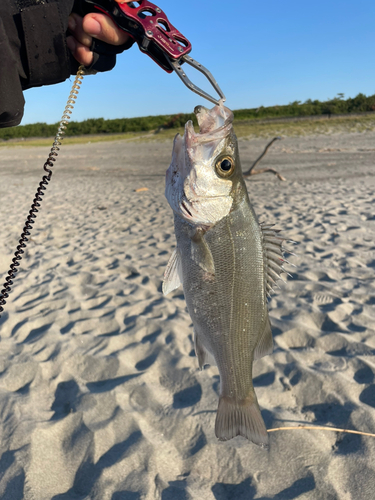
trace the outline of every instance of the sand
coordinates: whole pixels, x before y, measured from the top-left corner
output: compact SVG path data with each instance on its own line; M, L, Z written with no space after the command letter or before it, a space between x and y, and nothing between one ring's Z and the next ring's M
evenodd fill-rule
M219 377L215 366L200 372L193 350L192 327L181 288L165 298L160 291L163 272L175 244L171 211L164 197L164 175L170 161L171 141L157 143L117 142L66 146L62 149L19 274L0 323L0 499L5 500L147 500L350 499L373 500L375 487L375 438L324 431L288 431L271 433L268 453L239 437L223 444L215 440L214 422L218 399ZM260 166L275 166L288 179L284 184L268 173L246 181L259 219L274 223L296 242L293 275L269 303L275 343L274 353L254 364L254 383L267 428L317 424L375 433L375 324L375 213L375 132L287 138L275 144ZM0 148L0 193L2 220L0 226L0 271L3 281L32 199L49 149L37 147ZM244 170L264 148L265 139L239 140Z

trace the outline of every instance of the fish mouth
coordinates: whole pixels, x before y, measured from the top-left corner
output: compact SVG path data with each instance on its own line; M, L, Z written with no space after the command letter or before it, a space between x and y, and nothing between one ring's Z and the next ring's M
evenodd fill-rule
M204 134L213 132L217 131L223 127L233 123L234 116L231 110L222 105L216 105L212 109L208 109L203 106L197 106L194 110L195 115L196 115L200 130L200 134Z
M185 135L184 133L185 144L188 149L194 148L202 144L209 143L218 143L230 135L233 124L234 115L231 110L223 106L216 106L211 109L210 110L202 106L198 106L194 109L199 125L199 132L197 133L194 129L193 121L188 121L185 126Z

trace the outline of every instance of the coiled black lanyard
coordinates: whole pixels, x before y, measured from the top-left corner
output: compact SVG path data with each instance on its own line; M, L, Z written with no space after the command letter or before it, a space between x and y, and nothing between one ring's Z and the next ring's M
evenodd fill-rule
M53 144L48 157L43 167L46 173L40 182L28 215L17 247L4 283L3 288L0 293L0 319L6 303L6 300L11 292L12 286L20 265L26 244L31 233L38 209L41 205L45 190L51 179L53 172L51 169L54 165L60 149L62 139L70 119L70 116L74 107L82 82L84 74L84 66L81 65L78 70L69 95Z

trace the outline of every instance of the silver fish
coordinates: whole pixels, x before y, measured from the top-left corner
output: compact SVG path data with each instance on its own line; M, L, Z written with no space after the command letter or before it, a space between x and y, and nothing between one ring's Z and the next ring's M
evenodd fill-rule
M233 112L221 105L209 110L199 106L195 110L200 129L197 134L191 121L186 124L184 136L177 135L174 141L171 164L166 175L166 197L174 213L174 221L177 244L164 275L163 292L167 294L182 284L189 313L193 321L195 350L201 370L207 364L218 366L220 377L220 396L215 427L216 437L224 441L240 435L263 447L268 447L268 435L259 407L252 380L253 361L271 353L274 347L268 311L267 298L283 270L283 240L271 226L259 223L249 199L241 168L237 142L233 129Z

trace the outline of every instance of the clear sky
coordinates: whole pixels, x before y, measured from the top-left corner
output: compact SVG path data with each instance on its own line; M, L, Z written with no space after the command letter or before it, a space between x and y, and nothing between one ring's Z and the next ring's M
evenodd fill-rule
M367 95L375 94L375 0L316 0L312 1L294 0L237 0L233 1L213 0L156 0L156 4L164 10L172 23L191 41L193 48L191 55L212 72L226 95L228 107L235 109L284 104L294 101L304 101L309 98L323 100L334 97L338 93L344 93L346 97L353 97L361 92ZM203 99L189 91L175 74L167 74L150 59L139 51L136 44L131 50L118 56L114 71L85 77L72 119L79 121L89 118L117 118L185 112L191 112L197 104L205 104ZM62 84L32 89L25 92L26 106L22 124L38 122L53 123L59 121L74 77ZM194 83L203 84L199 74L193 70L187 72Z

